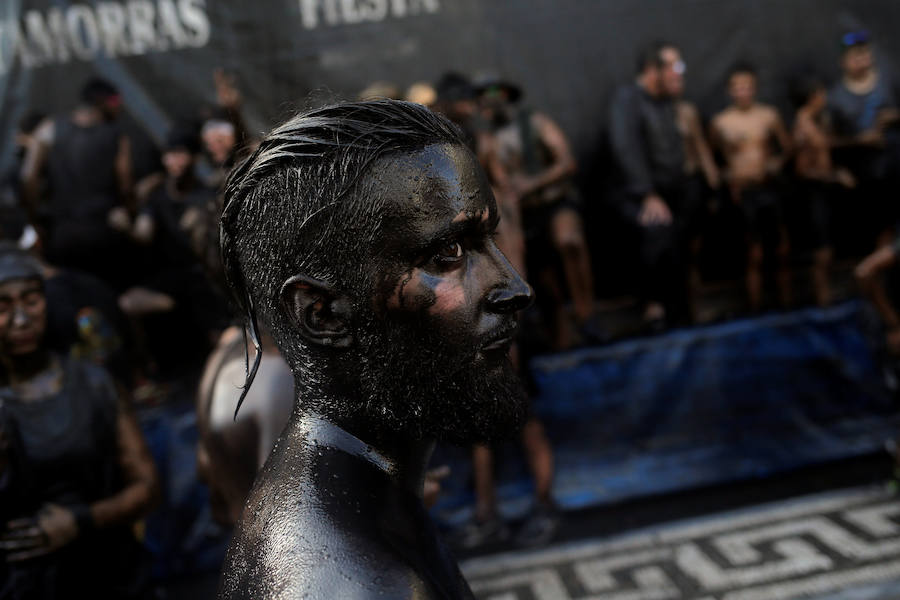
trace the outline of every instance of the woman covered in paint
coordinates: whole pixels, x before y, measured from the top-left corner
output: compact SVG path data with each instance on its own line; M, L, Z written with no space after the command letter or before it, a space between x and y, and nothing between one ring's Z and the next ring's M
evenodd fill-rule
M0 599L81 597L100 598L141 598L145 592L148 573L144 550L135 538L131 527L148 512L157 494L157 472L134 416L105 371L95 365L53 354L44 343L47 309L46 298L37 265L27 254L9 250L0 253Z

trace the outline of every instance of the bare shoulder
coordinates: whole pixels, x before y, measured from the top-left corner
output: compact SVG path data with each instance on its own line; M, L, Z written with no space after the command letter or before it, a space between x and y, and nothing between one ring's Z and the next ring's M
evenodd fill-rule
M714 115L711 121L711 125L715 128L720 129L727 126L732 119L733 118L734 110L729 107L719 112Z
M699 115L696 106L691 102L686 100L682 100L677 103L677 108L680 113L684 116L691 119L697 119Z
M771 122L775 122L780 121L780 114L776 107L766 104L760 104L758 108L759 113L766 119Z

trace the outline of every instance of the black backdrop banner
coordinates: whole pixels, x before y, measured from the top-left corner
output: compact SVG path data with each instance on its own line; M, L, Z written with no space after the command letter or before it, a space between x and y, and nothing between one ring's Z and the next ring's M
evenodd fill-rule
M894 0L120 0L72 2L63 0L2 0L0 10L0 163L9 164L15 125L28 111L57 112L72 107L81 84L92 75L104 76L119 87L132 120L153 140L161 140L175 119L191 115L201 105L214 103L213 70L221 65L235 73L245 99L245 113L252 130L263 131L294 110L311 104L309 98L351 98L373 80L387 80L402 88L416 81L434 81L448 69L470 74L492 72L519 83L525 89L525 102L554 116L569 135L582 162L582 175L589 180L601 172L608 99L614 87L632 77L637 48L657 38L668 39L681 46L688 65L687 94L707 116L725 103L723 85L728 68L740 59L754 62L760 70L762 98L785 108L786 78L799 67L813 67L828 78L836 77L841 33L863 27L873 33L882 65L889 70L900 53L900 4Z

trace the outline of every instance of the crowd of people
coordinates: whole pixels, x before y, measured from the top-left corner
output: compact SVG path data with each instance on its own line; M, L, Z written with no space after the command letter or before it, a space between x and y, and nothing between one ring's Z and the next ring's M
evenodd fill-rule
M228 525L236 522L248 489L291 411L294 378L272 343L265 343L248 410L233 415L244 373L244 356L266 332L241 337L241 317L230 313L218 243L223 181L254 143L241 115L241 95L233 77L216 71L217 104L171 130L159 152L161 169L135 182L131 142L120 125L121 96L111 84L98 78L87 83L76 106L65 115L29 115L20 125L18 163L4 179L0 257L0 524L0 598L54 597L58 589L84 589L96 568L113 564L134 589L116 588L115 597L142 597L146 560L135 545L132 527L153 507L159 479L134 417L130 399L149 404L165 397L167 383L178 380L197 390L199 476L209 485L216 519ZM820 307L830 304L836 201L865 202L863 227L876 251L860 263L856 276L885 320L887 347L900 353L900 315L878 275L897 261L895 185L900 174L900 102L887 75L877 68L867 33L853 32L842 37L842 79L831 88L811 73L796 77L790 93L796 109L791 122L757 98L757 72L751 64L737 64L728 75L729 107L706 119L684 96L686 65L676 44L660 42L639 51L635 80L614 91L608 137L619 176L607 202L632 238L644 321L651 332L695 322L699 254L707 240L712 213L729 210L737 216L746 243L745 284L749 311L765 309L765 266L772 265L779 305L792 307L792 257L797 246L785 210L800 211L812 257L813 296ZM501 217L495 243L535 288L551 351L600 342L593 268L583 209L587 201L574 182L578 164L565 134L550 115L528 107L518 86L502 79L448 73L432 84L418 82L404 93L389 83L376 83L360 93L360 99L388 97L427 105L459 125L489 179ZM515 536L521 544L543 544L553 536L560 518L552 497L553 452L539 420L531 418L520 438L535 480L535 508ZM476 504L473 521L458 534L458 544L470 548L512 535L497 510L491 449L481 445L472 450ZM524 363L523 352L513 346L513 361Z

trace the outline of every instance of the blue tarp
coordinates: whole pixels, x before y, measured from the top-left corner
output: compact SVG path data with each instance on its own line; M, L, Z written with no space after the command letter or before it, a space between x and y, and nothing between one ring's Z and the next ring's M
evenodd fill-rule
M608 346L534 358L530 365L539 390L533 406L546 427L556 452L557 476L553 493L564 508L583 508L648 495L766 475L819 462L860 455L876 450L900 425L897 410L861 328L861 305L855 301L826 309L807 309L676 331L657 337L625 341ZM511 517L522 513L529 506L530 482L518 449L512 444L500 449L498 472L501 510ZM440 460L450 462L457 475L447 486L447 493L437 508L446 522L457 522L466 517L473 498L467 481L470 468L465 454L442 448Z

